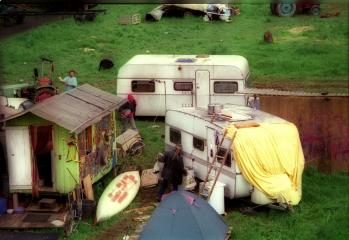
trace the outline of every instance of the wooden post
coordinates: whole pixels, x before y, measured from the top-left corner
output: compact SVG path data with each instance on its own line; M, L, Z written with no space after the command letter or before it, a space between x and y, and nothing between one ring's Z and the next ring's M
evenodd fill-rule
M13 202L13 209L16 209L18 206L18 193L14 193L12 194Z

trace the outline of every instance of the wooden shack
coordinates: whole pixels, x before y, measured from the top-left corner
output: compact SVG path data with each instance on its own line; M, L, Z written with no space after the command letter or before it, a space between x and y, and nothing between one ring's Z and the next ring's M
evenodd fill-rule
M116 161L115 141L116 135L115 111L126 101L116 96L86 84L74 89L54 96L21 113L6 119L5 133L6 137L6 146L8 162L9 187L11 193L25 192L37 195L41 192L52 192L65 194L73 190L77 183L88 175L93 183L109 172Z

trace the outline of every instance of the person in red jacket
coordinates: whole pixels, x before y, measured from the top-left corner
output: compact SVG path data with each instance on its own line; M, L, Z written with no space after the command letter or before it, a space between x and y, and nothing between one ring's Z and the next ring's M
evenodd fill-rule
M122 133L126 131L129 128L138 131L136 126L134 118L136 110L136 106L137 106L135 98L130 94L128 94L127 99L128 101L123 105L119 108L119 112L122 125L122 129L121 131Z

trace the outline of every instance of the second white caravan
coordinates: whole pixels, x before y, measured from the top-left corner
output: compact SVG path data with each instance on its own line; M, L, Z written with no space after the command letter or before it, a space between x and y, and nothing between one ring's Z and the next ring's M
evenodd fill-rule
M265 199L260 197L264 195L257 191L245 180L230 150L228 150L229 143L225 140L222 146L218 148L218 143L221 142L223 129L230 124L253 122L258 123L288 123L283 119L265 112L242 106L232 105L227 104L222 108L222 112L233 117L231 120L216 118L208 113L208 108L194 108L192 107L167 110L165 122L165 142L166 150L170 150L174 148L176 144L181 144L183 148L183 156L185 166L193 169L196 177L202 180L206 178L209 166L217 152L221 157L227 151L229 151L227 159L219 176L218 181L225 184L225 195L230 198L237 198L250 196L252 191L252 201L258 204L262 204ZM222 159L218 159L218 163L215 164L216 171L212 172L215 175Z
M234 55L136 55L120 68L117 78L117 95L121 97L125 97L130 93L136 98L137 104L136 116L165 116L166 109L170 109L184 107L206 106L211 103L230 103L245 106L247 105L247 98L244 94L240 93L246 86L247 81L250 74L248 62L245 57Z

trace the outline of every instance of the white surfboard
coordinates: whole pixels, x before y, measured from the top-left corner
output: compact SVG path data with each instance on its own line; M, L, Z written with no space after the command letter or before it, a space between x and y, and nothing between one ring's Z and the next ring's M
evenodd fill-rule
M96 215L97 219L97 222L103 221L108 219L115 215L127 207L133 200L137 194L140 186L140 176L138 171L130 171L121 174L111 181L100 197L97 207Z

